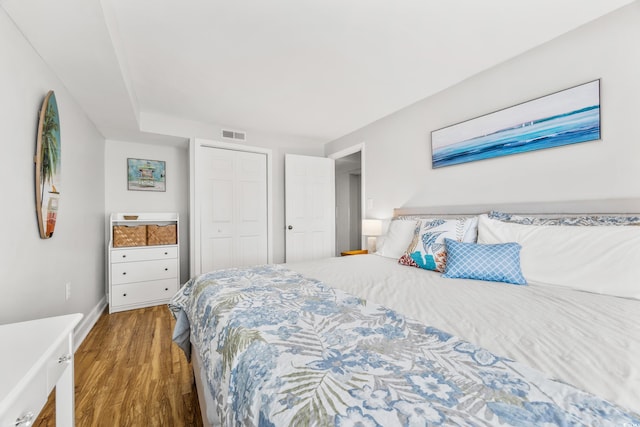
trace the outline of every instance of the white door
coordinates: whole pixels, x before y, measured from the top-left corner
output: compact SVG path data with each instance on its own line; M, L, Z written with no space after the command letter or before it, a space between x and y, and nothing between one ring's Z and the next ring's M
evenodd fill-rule
M335 184L334 159L286 154L285 159L285 188L286 246L286 262L291 262L330 257L334 256L335 250Z
M265 154L206 147L200 151L197 160L199 175L196 192L200 200L200 259L201 273L218 269L268 263L267 232L267 159Z

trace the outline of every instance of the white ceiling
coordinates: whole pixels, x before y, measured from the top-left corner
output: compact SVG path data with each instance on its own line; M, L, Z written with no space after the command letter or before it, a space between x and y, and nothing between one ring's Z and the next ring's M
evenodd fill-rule
M162 141L158 136L142 132L141 117L148 115L249 131L253 130L311 138L323 142L333 140L571 30L634 0L311 0L5 0L0 3L41 56L55 72L106 138Z

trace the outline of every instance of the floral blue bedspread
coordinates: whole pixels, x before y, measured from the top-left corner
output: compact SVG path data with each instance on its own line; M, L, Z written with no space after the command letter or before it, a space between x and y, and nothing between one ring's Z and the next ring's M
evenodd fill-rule
M169 305L177 320L173 339L188 352L189 337L192 333L208 378L208 388L216 402L217 422L226 426L361 426L496 425L536 426L541 425L640 426L640 417L608 402L563 383L555 381L526 366L499 356L446 333L407 318L380 305L373 304L277 265L216 271L191 280L172 299Z

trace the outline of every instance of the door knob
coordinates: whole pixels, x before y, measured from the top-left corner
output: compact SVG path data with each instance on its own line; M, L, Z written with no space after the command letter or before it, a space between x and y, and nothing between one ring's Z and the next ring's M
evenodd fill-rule
M289 230L292 230L293 228L292 224L291 226L290 224L288 227Z

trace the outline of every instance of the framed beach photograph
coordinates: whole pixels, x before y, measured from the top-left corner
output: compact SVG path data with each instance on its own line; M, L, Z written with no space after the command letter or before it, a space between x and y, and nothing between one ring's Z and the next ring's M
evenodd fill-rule
M127 160L127 185L128 190L139 191L166 191L166 165L165 161L150 160L129 158Z
M431 135L432 149L432 168L436 168L514 154L601 139L600 102L600 80L595 80L479 117L434 131Z

